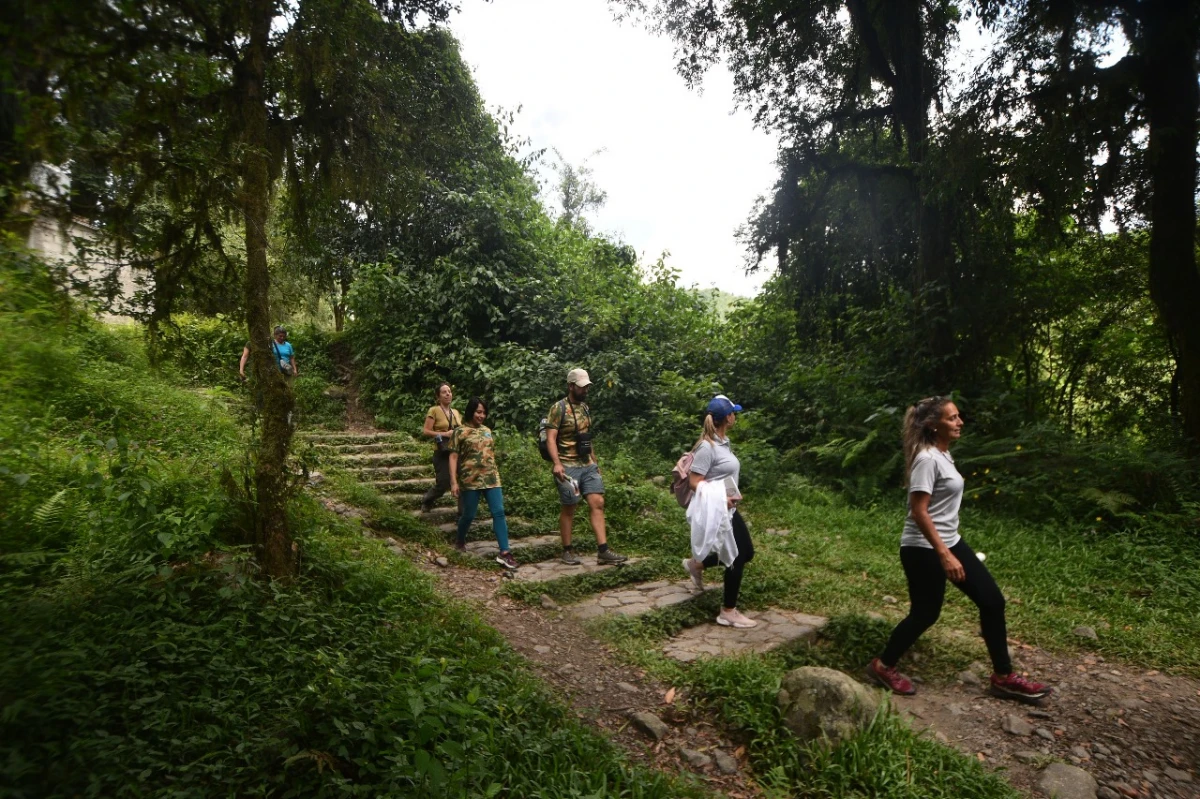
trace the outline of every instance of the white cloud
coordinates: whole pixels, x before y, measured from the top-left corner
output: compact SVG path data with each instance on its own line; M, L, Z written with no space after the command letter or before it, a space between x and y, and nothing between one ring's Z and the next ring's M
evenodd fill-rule
M654 262L662 250L670 250L669 264L682 272L682 282L750 296L757 292L766 278L762 273L747 277L743 271L744 252L733 236L736 228L745 221L757 196L769 193L775 180L775 138L753 128L748 112L731 113L734 106L731 75L719 66L708 75L702 94L688 89L674 70L673 43L632 25L614 22L606 0L463 0L462 10L449 21L489 108L522 109L515 121L514 134L529 138L533 149L556 147L570 163L578 164L602 147L604 152L589 159L595 182L609 194L606 206L594 215L593 225L634 246L644 262Z

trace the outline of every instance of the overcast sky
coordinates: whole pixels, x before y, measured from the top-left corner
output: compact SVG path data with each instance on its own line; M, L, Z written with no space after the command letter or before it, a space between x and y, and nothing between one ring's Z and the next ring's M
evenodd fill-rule
M723 67L712 70L701 93L689 89L673 69L673 43L632 24L614 22L607 0L462 0L462 10L449 21L489 109L517 110L514 134L530 139L530 149L556 147L573 165L587 160L596 183L609 194L605 207L590 217L594 227L634 246L643 262L654 262L662 251L670 251L668 264L681 271L681 283L751 296L758 291L768 274L744 275L744 252L735 239L735 229L747 219L756 196L769 194L775 179L776 139L754 128L747 112L733 113L732 79Z

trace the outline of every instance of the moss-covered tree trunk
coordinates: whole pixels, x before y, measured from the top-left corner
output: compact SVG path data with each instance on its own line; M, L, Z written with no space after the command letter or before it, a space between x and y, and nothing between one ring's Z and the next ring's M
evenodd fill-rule
M1161 0L1148 4L1146 16L1143 85L1149 120L1149 165L1152 183L1151 212L1152 226L1149 263L1151 297L1162 316L1177 351L1180 388L1180 408L1185 430L1195 443L1200 443L1200 280L1195 253L1196 236L1197 114L1200 109L1200 91L1197 86L1198 15L1194 3Z
M246 306L255 394L261 398L261 433L256 444L254 481L256 497L255 544L260 563L267 574L279 578L295 574L296 558L287 518L288 481L285 464L292 434L291 417L294 401L291 388L277 367L270 348L272 326L269 303L269 277L267 255L267 224L271 189L268 147L268 112L265 90L265 71L273 8L273 0L249 0L250 34L239 69L243 118L242 161L244 165L243 194L246 252Z

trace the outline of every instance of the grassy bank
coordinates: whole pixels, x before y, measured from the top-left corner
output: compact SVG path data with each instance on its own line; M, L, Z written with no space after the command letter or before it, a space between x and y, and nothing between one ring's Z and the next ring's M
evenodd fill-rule
M231 419L238 395L190 387L149 367L136 332L106 330L80 315L56 293L41 265L10 250L0 262L0 487L0 789L0 796L601 796L656 797L693 795L660 775L634 768L608 742L584 729L531 678L503 641L472 612L439 597L427 577L363 534L357 523L336 518L302 494L293 503L293 523L304 569L294 581L274 584L259 578L245 546L246 510L228 491L239 482L244 432Z

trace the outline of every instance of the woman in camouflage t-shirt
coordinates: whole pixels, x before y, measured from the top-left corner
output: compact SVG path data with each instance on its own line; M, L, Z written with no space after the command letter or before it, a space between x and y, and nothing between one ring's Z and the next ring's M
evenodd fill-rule
M493 432L483 424L487 414L486 404L479 397L472 397L467 404L464 416L465 424L455 429L450 441L450 465L451 491L461 501L461 512L458 523L456 549L465 550L467 532L476 515L481 495L486 501L493 520L492 525L500 551L495 560L504 568L515 570L518 566L510 551L500 478L496 465Z

